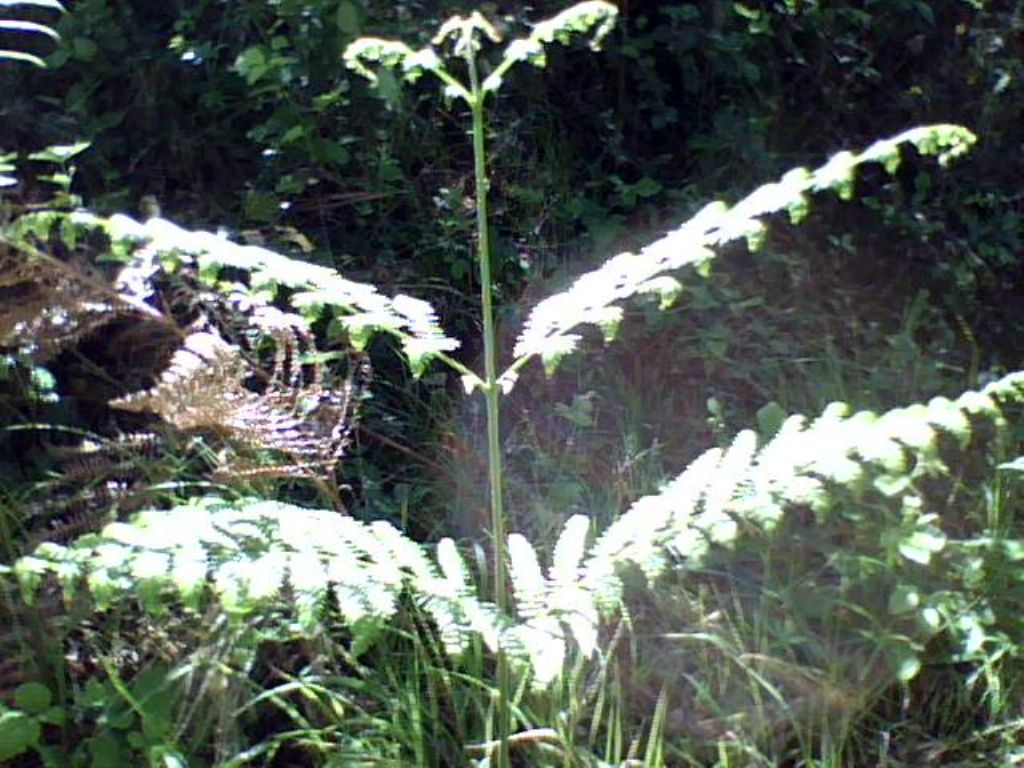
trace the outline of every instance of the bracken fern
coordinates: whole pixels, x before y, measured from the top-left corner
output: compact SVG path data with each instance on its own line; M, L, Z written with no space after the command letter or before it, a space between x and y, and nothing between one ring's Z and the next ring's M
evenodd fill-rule
M837 403L809 424L794 416L759 450L755 433L742 431L728 449L710 449L657 494L640 499L587 548L588 519L576 515L566 523L546 573L531 542L513 533L508 544L515 614L505 616L475 590L452 540L442 539L434 556L386 522L364 523L324 510L311 510L266 500L231 501L210 496L170 510L150 510L65 546L45 543L13 568L29 601L46 574L55 575L69 596L85 588L101 609L117 598L139 597L148 608L160 611L172 600L197 609L206 597L216 598L230 615L242 619L288 601L301 628L312 632L323 618L329 590L360 647L369 642L397 609L399 597L407 588L433 618L450 652L459 653L472 638L482 638L492 650L503 648L543 687L560 673L570 642L587 657L597 652L599 623L622 609L622 570L636 566L652 582L670 568L694 567L714 548L728 547L742 531L769 531L791 510L809 508L824 515L841 491L858 496L877 491L908 511L905 537L893 544L902 557L920 564L945 545L940 518L915 514L919 484L951 473L940 446L944 441L987 457L994 472L1007 406L1024 403L1024 373L1016 373L952 400L942 398L879 415L864 411L850 415Z
M1022 399L1024 378L1017 373L952 401L942 399L881 415L849 414L837 404L809 424L794 416L762 447L753 432L741 432L727 450L709 450L659 493L639 500L588 546L589 520L579 515L567 521L547 570L532 543L516 533L506 539L512 605L500 606L478 592L452 540L441 540L434 555L387 523L365 524L337 514L264 500L207 497L167 510L149 510L64 546L47 542L13 568L29 600L48 573L56 576L69 596L84 587L101 606L133 594L154 611L177 599L194 608L211 596L239 619L290 602L297 625L310 632L322 619L329 594L361 647L371 642L407 593L424 606L449 650L456 653L478 639L510 658L541 687L557 678L571 652L588 658L599 652L600 621L623 609L623 570L637 567L651 582L670 569L686 568L750 530L768 532L791 510L809 509L824 520L836 499L876 493L894 502L903 516L892 552L920 563L945 546L940 519L920 512L919 485L951 473L948 442L995 462L998 432L979 428L1003 425L1003 406ZM187 231L159 218L141 224L121 215L106 219L81 213L69 215L70 223L104 229L126 266L117 289L98 290L94 280L58 264L31 244L32 220L14 224L6 238L8 247L56 274L52 292L70 294L77 281L120 310L150 315L148 271L193 269L206 288L247 306L286 301L298 312L286 325L332 318L358 347L375 331L398 337L415 373L437 358L479 384L477 376L446 354L458 344L444 334L428 304L409 297L385 298L372 286L350 282L331 269L297 262L263 248L237 245L210 233ZM895 172L904 143L945 162L967 150L975 137L956 125L911 130L856 153L841 153L816 171L795 170L730 207L718 202L639 254L621 254L538 306L530 316L504 378L510 387L520 366L537 355L550 367L579 343L578 326L597 325L611 338L622 312L619 302L639 293L656 292L667 307L680 288L668 271L709 261L715 247L740 237L755 245L763 235L765 216L785 210L796 220L806 212L810 194L830 189L849 197L856 167L874 161ZM180 350L188 350L195 329L178 327Z

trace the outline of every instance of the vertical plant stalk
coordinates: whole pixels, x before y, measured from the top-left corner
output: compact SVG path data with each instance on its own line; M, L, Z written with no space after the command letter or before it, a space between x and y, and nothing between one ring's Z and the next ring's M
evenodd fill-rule
M461 373L469 391L480 386L486 400L489 508L493 541L493 595L499 615L512 616L509 588L500 425L500 399L503 393L498 374L498 341L495 325L488 220L489 181L487 177L485 101L489 92L498 90L507 71L521 60L542 68L545 62L544 46L553 42L566 43L571 35L593 32L592 49L613 25L617 8L604 0L586 0L534 26L529 36L510 42L500 62L481 83L476 57L484 38L495 44L501 41L498 31L477 11L468 17L454 16L441 26L431 43L450 45L453 53L466 61L468 85L450 73L432 47L415 51L404 43L369 37L354 41L343 54L347 65L376 84L378 78L366 65L372 62L400 70L405 80L413 81L428 71L444 82L446 96L464 100L471 110L478 257L485 368L483 380L454 360L438 355ZM510 768L512 674L508 653L499 645L497 652L497 739L487 741L496 748L496 768ZM505 373L510 376L534 355L526 354Z
M489 495L492 535L494 543L493 575L495 603L500 613L507 615L510 609L507 588L506 541L506 524L504 508L503 474L500 431L500 391L497 366L498 346L494 315L487 203L489 188L486 165L486 125L484 111L486 93L480 86L474 52L470 49L466 54L471 94L472 134L474 161L474 182L476 202L478 264L479 270L485 365L483 389L486 401ZM509 699L512 693L510 665L505 650L499 649L497 656L498 696L498 717L497 730L498 754L496 763L499 768L507 768L510 764L509 739L511 729Z

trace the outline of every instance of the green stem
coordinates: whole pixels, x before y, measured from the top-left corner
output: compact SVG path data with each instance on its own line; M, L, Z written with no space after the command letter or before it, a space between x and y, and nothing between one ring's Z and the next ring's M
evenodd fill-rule
M487 94L481 90L474 55L471 51L466 55L472 98L468 101L471 109L477 221L478 257L484 341L485 372L483 389L486 400L491 527L494 544L493 571L495 602L500 613L507 615L510 607L507 595L505 514L503 504L503 478L500 433L500 389L498 385L497 356L498 343L494 318L487 207L489 184L486 173L484 102ZM509 751L511 678L508 658L503 650L499 648L497 661L498 671L498 749L496 765L500 768L508 768L510 761Z
M465 379L474 387L484 387L484 382L469 368L454 358L442 352L435 353L436 358Z
M484 151L484 122L482 98L472 104L477 221L479 271L483 322L485 369L483 385L487 408L488 452L491 521L495 550L495 597L497 606L503 611L508 608L504 572L505 522L503 505L502 460L500 442L500 390L497 380L497 341L492 296L492 283L487 216L487 184Z
M520 369L521 369L533 359L534 355L532 352L513 361L514 362L500 374L499 381L500 381L508 377L516 377Z

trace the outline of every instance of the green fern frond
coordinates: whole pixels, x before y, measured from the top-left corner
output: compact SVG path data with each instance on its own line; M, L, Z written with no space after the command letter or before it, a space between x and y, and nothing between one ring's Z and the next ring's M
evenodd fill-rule
M669 570L695 566L712 549L726 547L744 531L770 531L788 511L808 507L824 514L843 492L855 500L870 492L891 499L909 516L905 541L894 542L899 555L920 564L945 544L940 519L919 513L920 481L951 474L938 446L941 441L973 450L978 441L994 470L1006 405L1024 402L1024 371L952 400L942 398L881 414L848 412L835 404L811 423L794 416L759 450L753 432L742 432L728 449L707 451L659 493L639 500L587 548L589 521L580 515L567 521L546 574L534 547L522 535L510 535L508 548L516 616L501 616L491 603L479 597L453 541L441 540L435 557L386 522L363 523L330 511L305 509L272 501L230 501L208 497L168 511L144 511L130 523L115 523L68 546L46 543L14 566L25 597L30 600L47 574L55 577L69 595L85 589L101 607L118 598L135 597L155 611L177 599L196 609L210 596L218 601L239 620L283 603L293 606L296 624L310 632L320 624L329 592L359 643L369 642L398 609L398 597L408 591L431 615L448 650L455 655L479 637L492 649L504 648L540 686L555 680L572 648L589 657L597 650L599 622L621 608L624 569L637 566L651 582Z
M806 506L824 514L841 489L860 499L868 490L889 497L916 495L918 482L951 473L940 456L939 441L946 436L964 449L981 424L1004 427L1003 405L1024 402L1024 372L1017 372L952 401L942 398L879 415L866 411L848 415L843 404L834 404L808 426L802 417L790 417L772 440L755 452L756 436L751 432L740 433L728 451L709 450L657 495L641 498L598 539L586 564L584 577L603 606L613 604L623 588L615 572L627 563L639 567L649 580L657 577L675 560L698 562L712 545L727 546L744 525L771 531L787 510Z
M512 533L508 538L509 574L517 610L520 615L528 619L543 613L545 607L546 581L540 565L538 555L532 544L522 534Z
M711 203L676 230L637 253L621 253L603 264L600 268L579 277L570 288L541 302L532 310L514 347L515 367L536 355L549 371L581 341L577 330L582 325L598 326L605 336L613 335L623 309L617 304L639 293L657 293L663 306L671 304L680 286L665 273L690 265L698 265L714 258L714 249L742 237L753 249L764 238L764 216L785 211L795 223L807 213L810 194L834 189L844 200L850 196L855 172L861 164L879 162L892 174L899 166L901 145L913 146L922 154L935 155L943 165L966 152L977 138L968 130L951 124L916 128L873 144L860 154L842 152L814 172L801 168L790 171L780 181L763 186L730 208L722 202Z
M348 332L355 347L360 348L374 332L386 332L398 336L415 372L420 372L431 357L458 348L458 341L445 335L432 308L427 302L404 295L389 298L379 293L375 286L347 280L332 269L288 258L262 247L237 244L213 233L187 230L164 219L153 218L141 223L123 215L102 219L86 214L79 215L105 227L114 240L134 242L140 250L152 252L165 260L186 257L194 259L201 275L214 286L219 285L218 277L225 268L247 274L249 291L273 296L283 289L292 292L291 303L311 320L319 317L327 307L338 313L337 320Z
M538 67L546 66L546 46L556 42L567 45L574 37L587 36L592 49L598 49L602 41L613 29L618 12L615 6L601 0L587 0L564 10L550 19L537 23L526 37L515 39L506 48L500 60L481 85L481 93L486 94L499 89L507 72L521 60ZM346 66L375 85L380 81L373 65L390 69L407 81L414 82L429 71L444 83L447 96L473 101L472 88L458 81L447 69L437 51L430 46L415 51L403 42L364 36L350 44L343 55ZM501 34L479 11L466 16L452 16L440 27L430 42L457 57L473 56L480 50L485 39L493 43L501 42Z
M618 9L612 4L598 0L590 0L575 5L546 20L535 25L528 36L512 41L505 50L501 63L483 84L483 91L496 91L500 86L506 70L518 61L526 61L540 68L546 66L546 47L555 41L567 45L574 36L590 36L589 44L592 50L598 50L604 38L611 32L617 19Z
M440 571L424 549L385 522L363 523L329 510L310 510L270 501L255 500L235 502L209 496L169 510L146 510L129 523L112 523L100 533L84 536L69 547L44 542L31 557L22 558L14 569L29 603L46 573L56 577L68 597L84 588L100 609L127 597L137 598L149 611L160 612L176 600L197 611L207 599L215 599L229 615L240 621L280 604L291 605L297 626L310 633L322 624L330 597L344 622L353 630L355 649L365 647L398 609L398 600L407 587L434 620L449 651L457 655L473 638L482 637L490 647L519 647L510 639L505 642L506 624L486 601L480 601L453 563L453 544L443 545L445 571Z

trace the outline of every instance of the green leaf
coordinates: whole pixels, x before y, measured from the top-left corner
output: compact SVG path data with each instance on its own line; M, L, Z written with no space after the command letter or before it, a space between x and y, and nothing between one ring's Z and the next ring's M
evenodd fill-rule
M883 495L890 498L897 496L908 490L912 484L912 477L908 474L880 474L872 482L873 486Z
M18 756L38 745L41 737L41 727L37 720L21 712L0 710L0 761L6 761Z
M31 714L39 714L45 711L50 705L52 701L52 694L48 687L38 682L29 682L16 687L14 694L15 702L19 708Z
M126 756L119 740L113 733L101 731L98 735L88 740L88 746L92 759L91 764L92 768L108 768L127 764Z
M554 409L556 414L578 427L587 428L594 425L594 412L593 403L595 393L591 391L580 395L574 395L572 404L556 403Z
M64 706L55 705L50 707L44 712L40 713L37 717L40 723L47 725L52 725L63 726L69 721L69 712Z
M99 51L98 45L90 39L83 37L76 37L72 42L72 49L74 58L84 62L90 62L95 58Z
M314 146L314 153L315 159L321 162L338 166L344 166L348 164L351 158L349 151L341 144L335 141L325 140L318 140ZM399 168L398 178L401 178L401 173Z
M785 421L788 415L779 403L775 401L771 401L760 408L757 412L756 416L760 433L762 440L767 440L776 435Z
M633 192L638 196L644 198L655 196L662 191L662 185L656 180L649 177L642 177L632 188Z
M943 550L947 540L945 534L932 527L916 530L907 537L901 540L898 546L899 551L905 558L922 565L927 565L933 555Z
M45 559L37 557L23 557L16 562L14 568L14 574L18 582L22 600L29 606L34 604L43 576L47 571L48 563Z
M336 15L336 22L340 30L348 36L353 37L358 36L361 30L361 25L360 10L357 4L347 0L343 0L339 3Z
M91 142L85 141L67 145L59 145L51 146L39 151L29 154L27 159L62 164L82 153L91 146Z
M916 587L909 585L903 585L901 584L891 593L888 606L889 612L895 615L902 615L916 610L920 604L920 595Z
M263 192L253 192L246 197L245 204L245 215L253 221L270 223L278 219L281 212L280 201L276 196Z
M266 75L270 67L265 50L262 46L253 46L244 50L236 59L232 68L236 72L244 77L248 85L253 85Z

